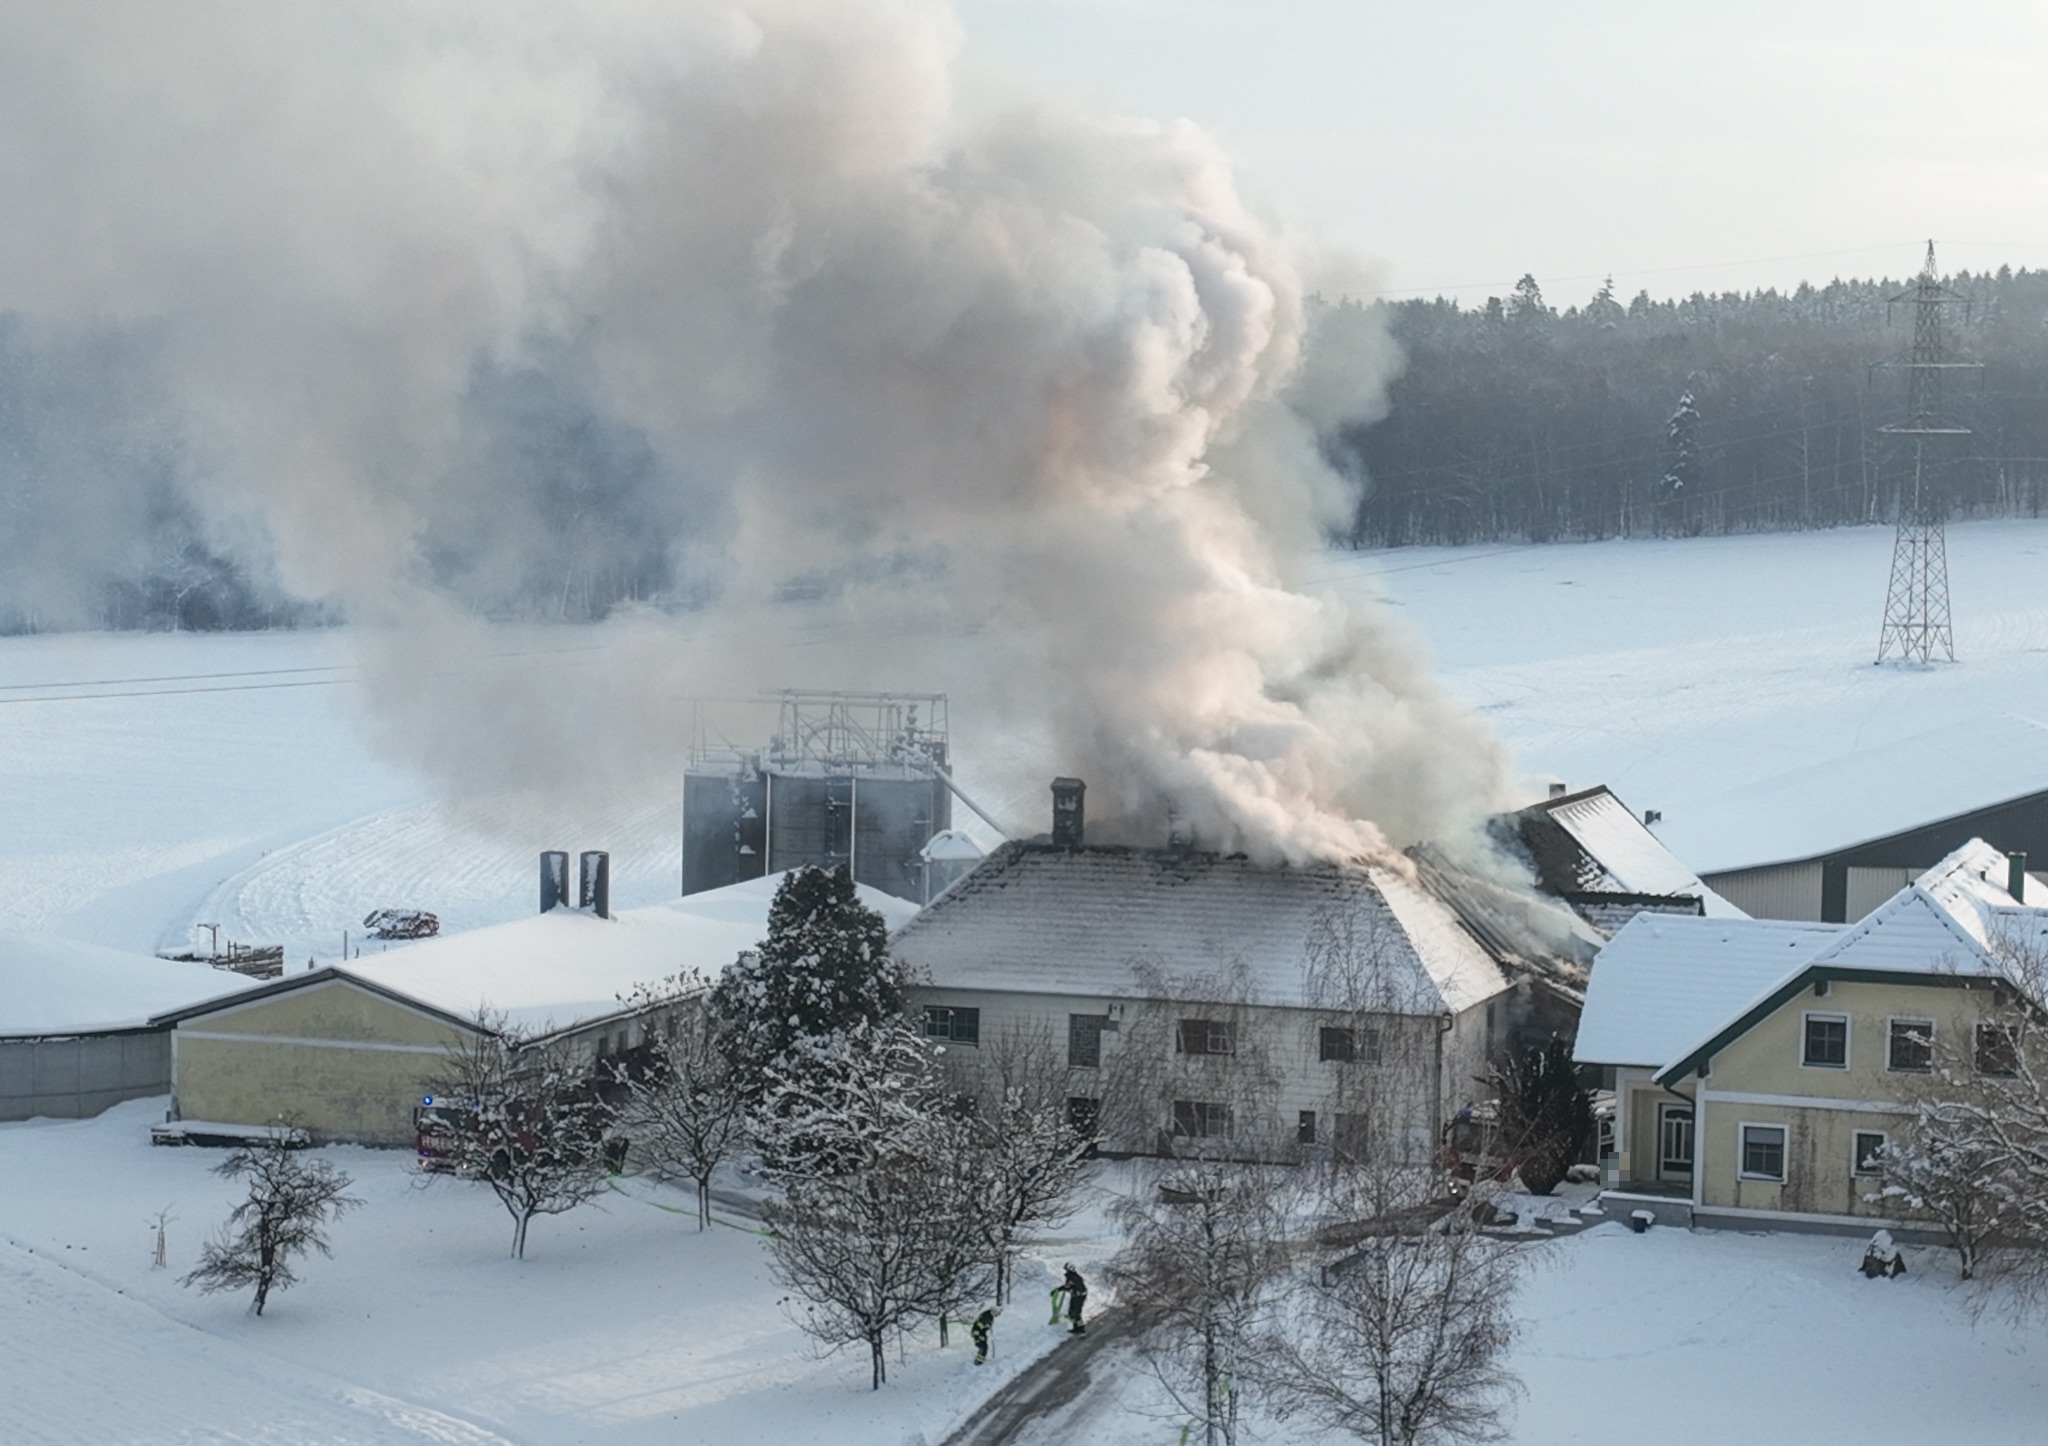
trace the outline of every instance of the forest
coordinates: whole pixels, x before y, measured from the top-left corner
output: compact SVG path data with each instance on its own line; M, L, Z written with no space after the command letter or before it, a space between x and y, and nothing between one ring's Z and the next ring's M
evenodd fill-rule
M1472 308L1445 299L1314 303L1302 393L1361 399L1309 407L1327 460L1356 484L1356 508L1331 527L1338 545L1385 547L1788 530L1890 520L1912 469L1912 444L1884 432L1908 413L1904 356L1914 335L1909 280L1834 281L1822 286L1621 302L1610 281L1582 305L1552 306L1534 276ZM65 336L0 316L0 633L76 628L236 630L332 622L333 608L297 598L275 573L263 523L209 475L205 449L164 403L150 329L112 324ZM487 616L592 621L622 605L699 606L709 595L699 553L731 521L716 485L662 458L649 438L603 413L568 356L542 355L516 367L478 364L462 405L462 448L415 537L425 578ZM1956 302L1941 309L1948 347L1976 368L1943 373L1942 415L1969 431L1927 451L1922 505L1952 516L2039 516L2048 493L2048 270L1945 276ZM1386 371L1389 333L1401 358L1381 407L1366 400Z
M1443 299L1377 303L1406 358L1384 418L1345 426L1324 439L1330 458L1361 485L1349 543L1363 547L1790 530L1889 520L1912 470L1912 445L1882 432L1907 416L1907 379L1897 363L1913 343L1911 280L1834 281L1822 286L1622 303L1609 282L1582 306L1552 307L1531 275L1508 295L1471 308ZM1959 302L1942 308L1947 346L1982 369L1946 372L1942 414L1971 433L1929 451L1925 471L1938 509L1955 516L2039 515L2048 493L2048 272L2004 269L1942 278Z

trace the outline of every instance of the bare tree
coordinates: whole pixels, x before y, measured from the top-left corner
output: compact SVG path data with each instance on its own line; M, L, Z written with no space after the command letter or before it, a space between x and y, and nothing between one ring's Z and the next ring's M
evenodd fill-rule
M270 1292L297 1283L292 1261L310 1249L332 1256L325 1232L326 1223L362 1202L345 1194L351 1179L325 1161L306 1155L288 1132L281 1132L263 1144L235 1150L214 1171L225 1178L249 1180L249 1195L233 1209L219 1238L204 1245L199 1265L181 1281L209 1292L254 1286L253 1314L262 1315Z
M1120 1200L1113 1211L1126 1232L1126 1243L1108 1268L1120 1301L1146 1324L1137 1348L1178 1408L1200 1427L1205 1446L1236 1446L1244 1386L1255 1377L1274 1286L1286 1266L1291 1183L1287 1167L1210 1159L1178 1162L1160 1176L1157 1191Z
M2003 972L1995 978L1959 978L1967 994L1984 1002L1960 1040L1909 1036L1908 1045L1924 1051L1927 1079L1915 1102L1913 1126L1904 1139L1888 1144L1877 1159L1883 1186L1870 1198L1896 1202L1932 1221L1955 1251L1962 1278L2004 1275L2029 1302L2048 1292L2048 1026L2048 940L2014 931L1992 938L1991 953Z
M602 1146L611 1115L591 1074L559 1043L526 1041L507 1028L503 1017L480 1012L468 1039L449 1049L428 1098L438 1126L432 1153L423 1163L428 1170L483 1182L490 1187L513 1220L512 1256L523 1259L530 1221L537 1216L566 1213L604 1191L610 1170Z
M886 1382L886 1344L923 1318L940 1317L979 1286L987 1273L986 1201L967 1156L967 1118L944 1089L931 1046L905 1028L861 1023L839 1034L798 1040L772 1074L754 1124L777 1139L765 1157L785 1196L764 1208L775 1275L807 1303L796 1323L830 1350L859 1342L868 1347L874 1389Z
M996 1302L1008 1302L1012 1267L1028 1231L1056 1226L1070 1217L1085 1158L1092 1142L1068 1117L1068 1070L1048 1025L1013 1025L979 1047L970 1068L960 1068L958 1050L948 1055L953 1077L975 1100L968 1136L969 1160L983 1198L987 1254L994 1265Z
M711 1223L711 1181L719 1166L732 1157L747 1140L748 1102L727 1053L702 1005L703 981L680 976L657 989L639 990L630 1002L667 1004L667 1029L653 1032L636 1067L616 1069L629 1094L621 1122L648 1168L662 1178L691 1180L695 1187L700 1231Z
M2003 1154L1996 1137L2004 1132L1979 1104L1955 1100L1925 1099L1916 1102L1913 1129L1907 1138L1883 1148L1877 1161L1883 1185L1871 1198L1902 1204L1933 1222L1956 1255L1959 1274L1964 1281L1977 1277L2002 1242L2015 1239L2023 1217L1999 1168Z
M1511 1302L1524 1248L1482 1235L1463 1209L1438 1220L1400 1226L1392 1214L1385 1229L1359 1239L1348 1257L1324 1269L1313 1287L1297 1293L1293 1313L1268 1335L1262 1360L1275 1407L1282 1415L1303 1412L1379 1446L1421 1446L1428 1442L1495 1440L1506 1435L1502 1415L1519 1386L1504 1361L1516 1331Z

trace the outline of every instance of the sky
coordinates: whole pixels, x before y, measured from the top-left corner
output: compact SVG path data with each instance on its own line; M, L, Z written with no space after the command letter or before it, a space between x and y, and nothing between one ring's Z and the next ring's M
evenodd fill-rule
M1199 123L1240 159L1243 189L1326 252L1326 289L1485 299L1532 272L1554 305L1584 301L1610 273L1623 296L1793 286L1805 278L1912 274L1932 238L1945 269L2048 264L2048 6L2016 0L1967 0L1935 9L1888 0L1853 5L1725 0L1712 7L1574 0L1548 7L1484 0L956 0L966 39L959 80L967 104L998 104L1034 89L1131 114Z

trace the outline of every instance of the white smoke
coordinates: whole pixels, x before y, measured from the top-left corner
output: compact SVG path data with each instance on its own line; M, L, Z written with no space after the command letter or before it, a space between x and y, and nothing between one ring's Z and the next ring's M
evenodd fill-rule
M707 0L561 5L478 3L13 7L0 21L0 308L60 326L117 322L149 332L205 513L230 542L258 526L287 588L337 603L366 630L388 733L460 792L486 793L543 779L623 788L676 761L687 698L779 685L945 688L984 731L1032 739L1028 771L1087 777L1091 817L1157 839L1169 814L1205 844L1294 859L1356 855L1463 827L1503 801L1504 760L1483 730L1445 700L1382 609L1311 588L1307 572L1352 495L1317 453L1313 423L1380 407L1394 349L1354 312L1343 364L1303 375L1304 286L1285 240L1243 203L1226 157L1194 126L1093 117L1050 106L969 125L956 119L948 78L958 36L945 6L916 0ZM462 660L505 650L477 609L592 517L600 552L630 534L714 607L626 616L589 636L586 666L468 669ZM531 375L649 453L627 491L536 512L510 482L520 454L477 402L482 377Z

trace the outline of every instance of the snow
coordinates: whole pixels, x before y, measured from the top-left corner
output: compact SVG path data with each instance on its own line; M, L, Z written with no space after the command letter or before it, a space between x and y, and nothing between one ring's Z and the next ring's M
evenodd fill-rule
M138 1026L153 1015L248 987L248 978L203 964L168 960L98 947L48 935L0 933L0 1036L50 1034L87 1029Z
M1809 967L1992 974L2005 969L1995 946L2012 938L2048 939L2048 890L2030 882L2027 907L2012 901L2003 884L2005 856L1976 839L1961 846L1853 926L1641 914L1617 933L1594 961L1573 1055L1582 1062L1666 1067Z
M233 1297L199 1297L175 1284L227 1210L233 1187L208 1173L217 1152L147 1145L165 1101L146 1099L90 1121L0 1125L0 1350L8 1361L7 1441L635 1442L736 1439L898 1446L920 1434L933 1443L1031 1353L1057 1340L1028 1333L1030 1283L999 1327L990 1368L920 1342L877 1397L857 1356L818 1360L788 1319L755 1237L730 1227L697 1237L674 1196L636 1181L592 1210L536 1224L531 1260L504 1259L510 1225L487 1193L448 1181L417 1190L403 1154L331 1150L368 1204L335 1228L337 1260L315 1261L259 1322ZM0 639L1 929L88 945L126 951L121 971L156 968L139 954L197 942L202 921L243 942L284 942L288 959L331 958L372 908L432 908L450 934L528 923L498 967L480 951L448 967L449 999L515 979L547 1013L611 999L610 987L536 980L549 966L555 928L646 940L649 963L732 946L707 923L638 921L655 906L676 908L678 777L581 814L519 798L453 806L370 748L346 631L254 636L63 636ZM1611 784L1632 807L1663 811L1656 833L1688 868L1721 869L1791 857L2044 786L2030 730L2048 718L2048 522L2003 522L1950 528L1960 665L1871 667L1892 535L1882 528L1770 537L1401 552L1331 559L1326 583L1389 590L1441 661L1448 687L1488 716L1527 774ZM1519 1442L1864 1441L1874 1419L1898 1435L1992 1443L2035 1440L2048 1393L2039 1325L1981 1321L1935 1251L1908 1250L1911 1274L1872 1282L1855 1273L1863 1240L1654 1230L1636 1237L1617 1221L1547 1245L1521 1297ZM538 851L608 847L620 922L532 918ZM1173 1431L1106 1408L1093 1429L1062 1429L1066 1440L1172 1439ZM125 983L104 1002L66 993L66 1024L133 1018ZM1106 1248L1080 1221L1032 1269ZM171 1271L149 1269L150 1217L171 1206ZM43 1004L9 972L0 1005L24 1020ZM349 967L399 969L420 943L364 955ZM1042 816L1042 782L1011 810Z
M242 1296L202 1295L177 1284L236 1197L236 1186L211 1174L219 1150L151 1147L146 1139L166 1100L131 1101L94 1120L0 1124L0 1292L0 1357L9 1362L0 1431L10 1446L116 1441L610 1446L683 1441L770 1441L785 1446L899 1446L920 1434L934 1443L1010 1375L1064 1338L1042 1325L1044 1292L1069 1254L1091 1272L1099 1251L1089 1241L1053 1240L1026 1260L1015 1307L998 1322L990 1364L976 1369L964 1328L945 1352L928 1339L913 1342L882 1393L868 1392L865 1352L821 1358L793 1324L758 1237L744 1219L699 1235L690 1194L634 1179L585 1210L536 1221L525 1262L508 1259L509 1220L486 1188L444 1179L420 1189L408 1153L337 1148L320 1152L352 1177L363 1206L331 1227L335 1259L313 1258L258 1320ZM155 1216L168 1208L169 1270L151 1269Z
M1879 1439L2026 1446L2039 1441L2048 1400L2048 1345L2035 1323L2015 1329L1996 1304L1981 1316L1979 1289L1959 1283L1939 1250L1908 1248L1908 1274L1890 1279L1864 1277L1859 1268L1867 1236L1760 1235L1653 1227L1640 1235L1613 1219L1561 1240L1533 1240L1514 1307L1522 1329L1508 1360L1526 1392L1508 1413L1509 1439L1520 1446L1723 1446L1730 1442L1857 1446ZM1185 1416L1174 1417L1140 1363L1127 1355L1082 1404L1024 1437L1029 1446L1060 1446L1069 1441L1173 1441ZM1306 1421L1273 1424L1252 1405L1247 1414L1266 1446L1326 1446L1341 1438Z
M1629 921L1595 957L1573 1053L1580 1062L1621 1065L1661 1066L1713 1032L1806 963L1842 931L1845 926L1756 920L1729 920L1644 913Z
M1188 979L1224 986L1239 968L1259 1004L1299 1008L1311 1004L1309 947L1331 908L1349 911L1364 932L1393 920L1382 946L1392 996L1408 1013L1463 1009L1506 990L1501 972L1440 902L1391 869L1329 865L1263 866L1243 857L1178 851L1009 844L939 897L891 942L899 960L938 987L1090 997L1141 997L1147 985L1137 966L1152 960Z
M1549 817L1568 832L1605 869L1621 892L1656 895L1688 895L1701 899L1705 913L1712 917L1747 917L1704 883L1608 791L1585 798L1564 802L1548 810Z
M2042 749L2013 746L2030 735L2011 720L2048 721L2048 588L2048 519L1952 523L1948 546L1958 664L1873 667L1893 537L1890 528L1866 527L1793 534L1511 547L1403 549L1333 557L1319 571L1324 585L1387 593L1432 652L1448 689L1486 716L1528 777L1557 776L1576 787L1606 782L1635 809L1662 811L1656 833L1688 868L1711 872L1789 859L1956 813L1980 801L2047 788Z
M411 943L349 961L342 970L466 1019L483 1006L505 1013L510 1023L543 1032L618 1012L621 998L639 984L654 983L688 969L714 977L743 951L758 946L765 935L768 911L783 875L778 874L600 918L583 910L557 909L513 922ZM865 886L857 886L858 897L894 928L917 913L916 906Z
M451 932L522 917L534 908L538 852L551 847L612 851L612 904L622 909L673 898L680 871L680 777L645 781L627 803L553 802L522 796L450 802L375 750L349 629L270 634L51 635L0 639L0 863L0 930L53 934L138 953L175 952L210 940L200 923L218 923L223 941L285 944L287 959L339 955L344 930L361 946L361 919L374 908L430 908ZM550 674L573 664L543 629L505 630L504 656L475 664Z

